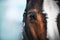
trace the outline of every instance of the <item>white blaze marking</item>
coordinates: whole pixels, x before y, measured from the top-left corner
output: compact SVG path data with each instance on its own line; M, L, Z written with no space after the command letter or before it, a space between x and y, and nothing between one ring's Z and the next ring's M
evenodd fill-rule
M44 12L48 15L45 17L49 17L45 20L47 20L47 37L51 40L58 40L59 38L59 34L57 26L57 21L56 23L57 19L55 18L57 18L59 11L58 5L57 5L55 1L51 0L44 0L43 7Z

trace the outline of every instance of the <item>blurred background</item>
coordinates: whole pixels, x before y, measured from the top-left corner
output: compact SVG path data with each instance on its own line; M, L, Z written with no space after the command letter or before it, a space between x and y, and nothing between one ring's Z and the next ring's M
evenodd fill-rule
M26 0L0 0L0 40L22 40L23 36L22 35L24 23L22 22L23 18L23 14L26 6Z

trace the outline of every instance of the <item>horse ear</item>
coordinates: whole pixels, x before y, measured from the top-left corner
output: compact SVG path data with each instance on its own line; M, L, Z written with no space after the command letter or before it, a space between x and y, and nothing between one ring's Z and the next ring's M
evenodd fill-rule
M26 10L23 15L23 22L27 21L26 20Z

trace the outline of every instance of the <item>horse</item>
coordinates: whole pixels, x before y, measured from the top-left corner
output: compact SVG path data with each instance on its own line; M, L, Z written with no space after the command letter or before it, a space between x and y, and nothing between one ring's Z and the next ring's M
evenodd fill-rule
M26 8L24 13L23 16L23 21L25 24L23 34L23 40L49 40L51 38L47 37L47 31L48 33L47 28L47 20L45 20L49 18L45 16L47 16L47 11L46 13L42 12L46 10L43 10L43 6L44 0L27 0ZM58 14L57 19L57 26L59 30L60 33L60 24L59 26L60 22L59 19L60 21L60 16ZM59 2L58 5L60 6ZM58 1L59 1L60 0L58 0Z
M44 16L46 16L42 14L42 6L43 2L42 4L43 0L36 0L38 1L34 0L29 0L31 1L26 0L28 1L27 4L24 15L23 20L24 18L25 25L24 30L26 31L23 32L25 36L25 39L23 40L46 40L46 32L45 34L46 30L45 28L46 24L46 21ZM43 19L43 17L44 17L44 18Z

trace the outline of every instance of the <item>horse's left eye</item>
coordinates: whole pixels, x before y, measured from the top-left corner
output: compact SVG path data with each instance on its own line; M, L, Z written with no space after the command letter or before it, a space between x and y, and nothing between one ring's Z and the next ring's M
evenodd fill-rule
M29 11L28 16L31 22L32 21L33 21L37 19L36 12L30 12Z

